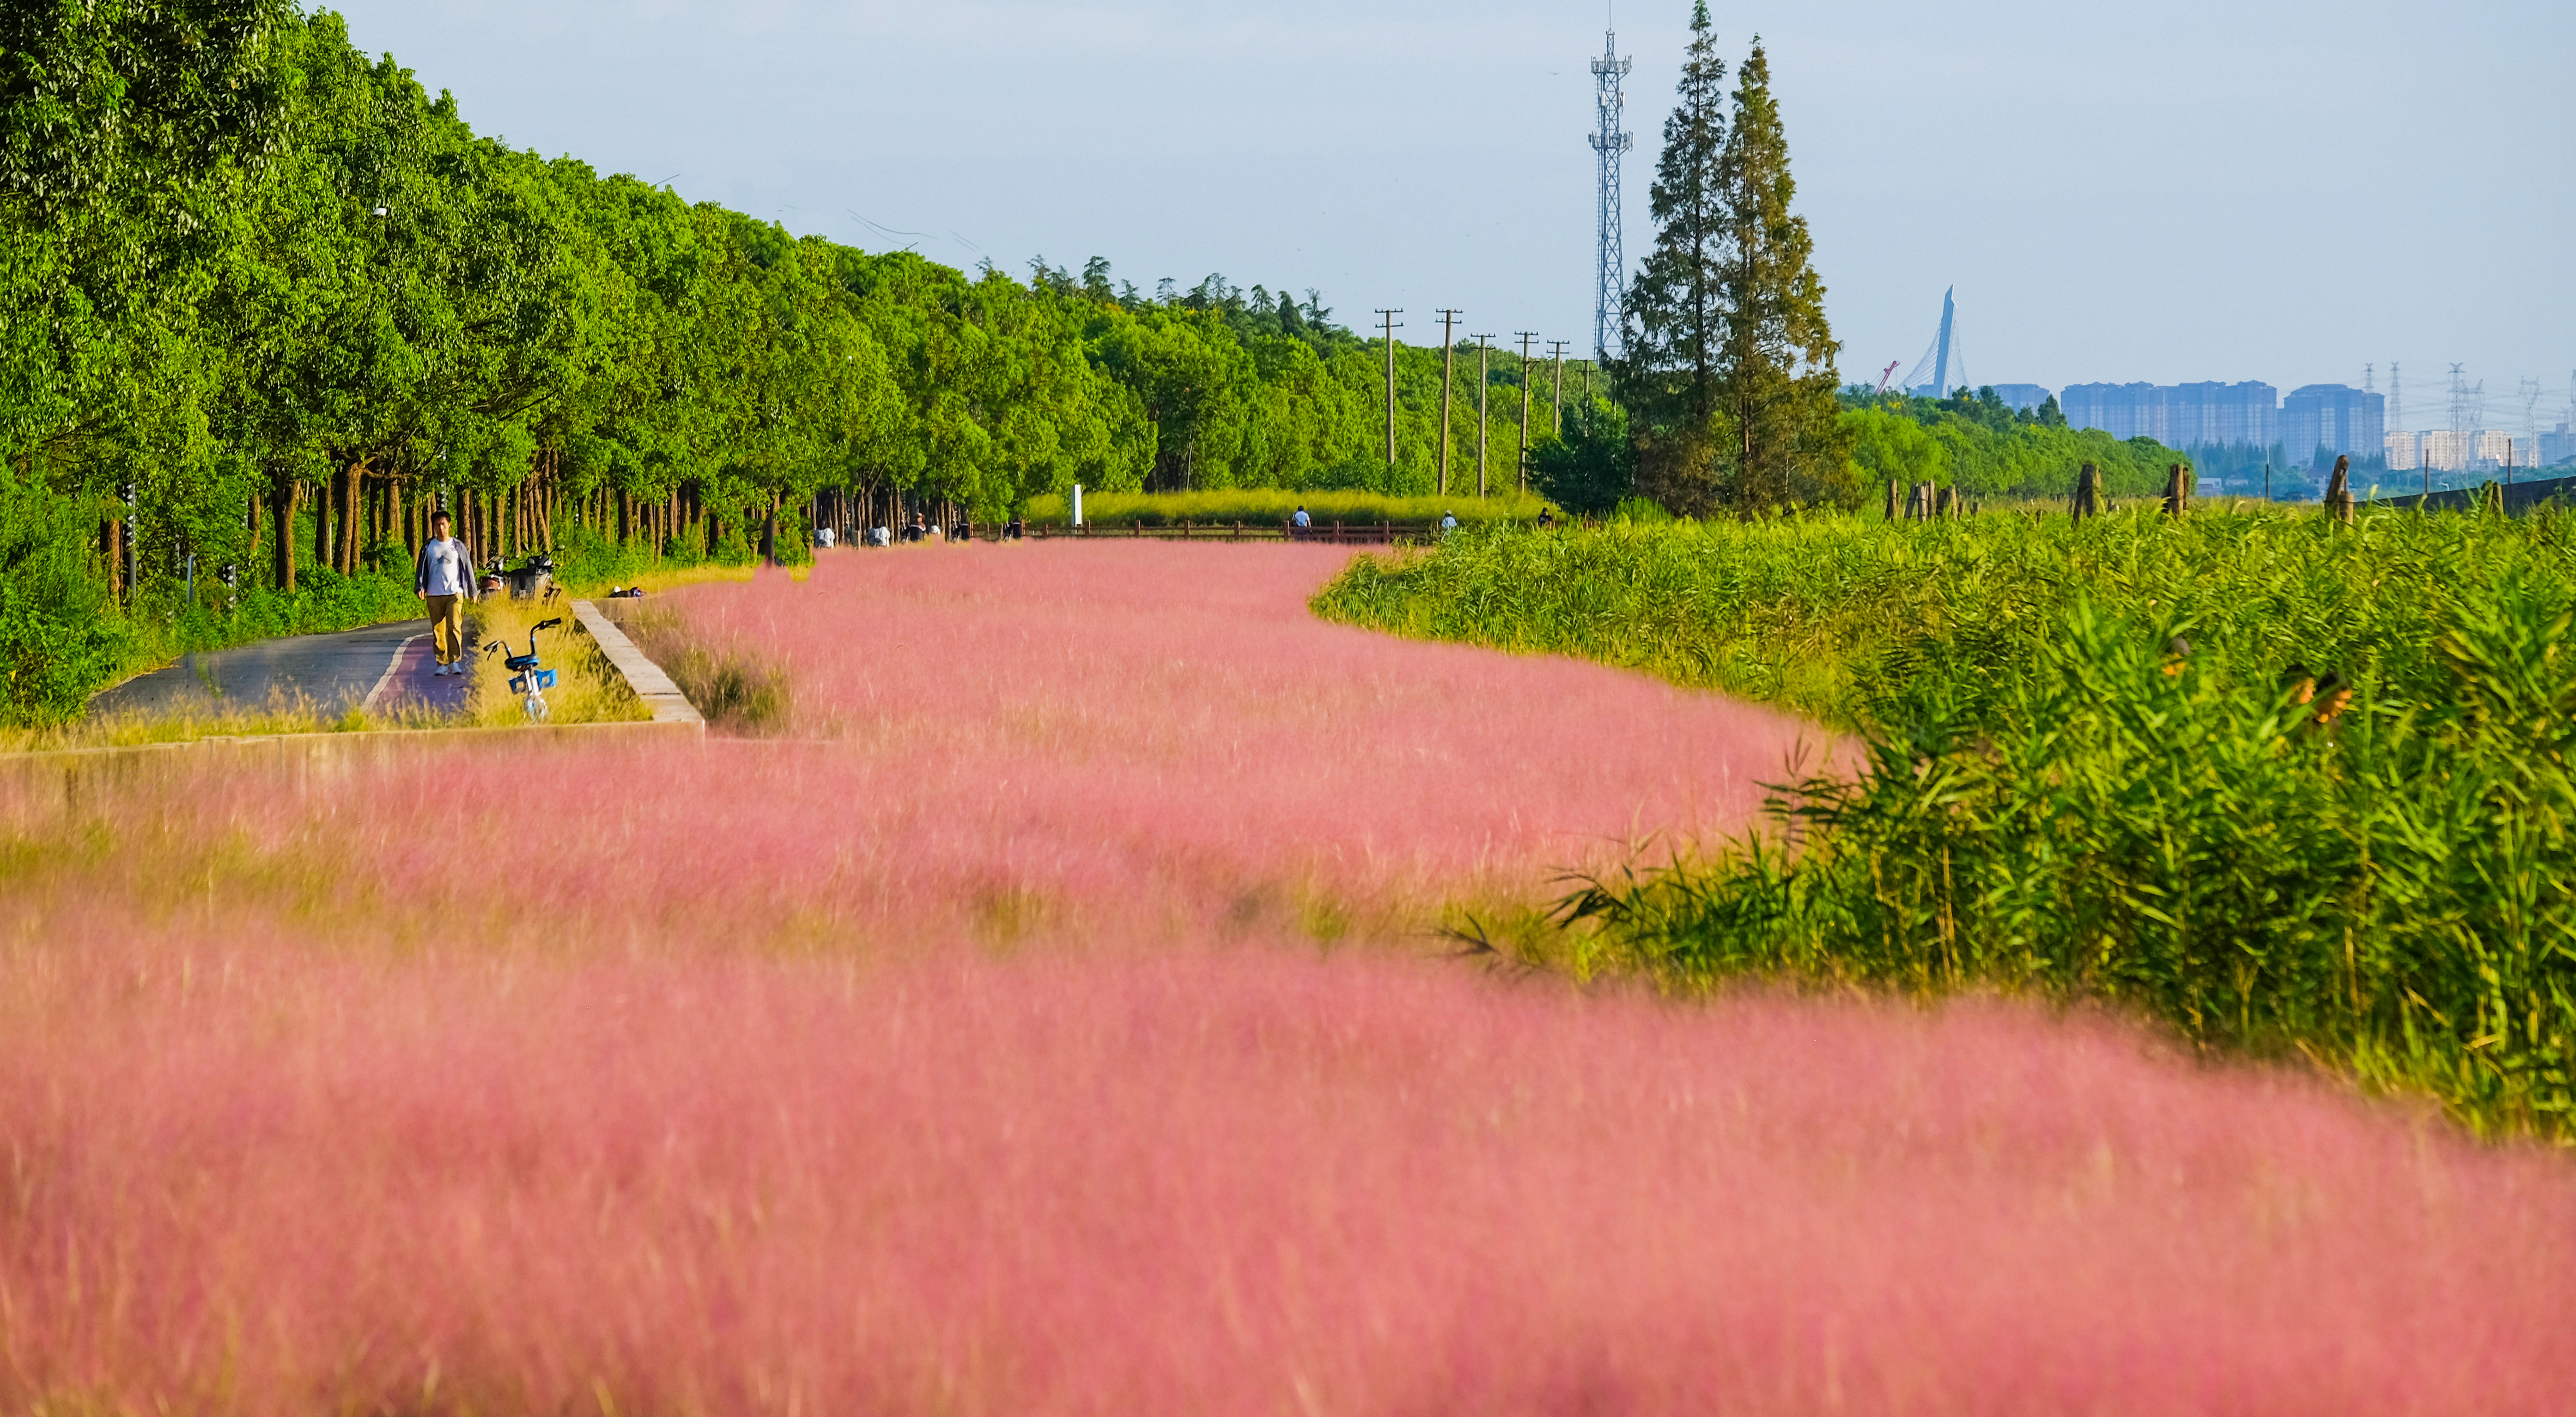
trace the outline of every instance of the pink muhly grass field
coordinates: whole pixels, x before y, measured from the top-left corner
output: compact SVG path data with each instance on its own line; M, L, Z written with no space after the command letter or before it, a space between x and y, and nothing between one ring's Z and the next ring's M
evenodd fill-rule
M277 772L220 746L117 760L66 798L0 779L0 1410L142 1411L2431 1413L2568 1411L2576 1385L2563 1308L2576 1289L2576 1176L2559 1156L2465 1144L2443 1122L2281 1073L2194 1065L2126 1026L1983 1002L1937 1010L1765 998L1671 1005L1424 957L1442 904L1543 900L1552 869L1652 832L1736 825L1802 735L1794 721L1590 666L1403 642L1313 622L1302 602L1340 561L1312 547L956 547L828 558L806 585L773 576L668 597L703 643L788 667L797 703L786 741L495 740Z
M121 866L192 892L209 873L297 901L298 926L340 936L418 935L428 920L453 937L664 948L1035 939L1094 942L1255 934L1412 935L1438 922L1443 905L1541 905L1565 868L1625 858L1631 840L1741 827L1804 745L1828 741L1795 719L1600 666L1405 641L1314 620L1304 602L1347 555L1318 548L1130 544L944 548L828 555L807 584L779 575L688 588L651 607L677 607L693 643L787 670L796 705L790 738L641 744L624 738L441 750L286 782L217 750L164 763L83 803L120 845ZM307 909L306 897L365 909Z
M2409 1119L2280 1075L2195 1069L2124 1028L1975 1003L1938 1011L1749 999L1690 1008L1502 982L1444 962L1259 948L996 959L967 950L882 968L744 959L602 965L381 964L168 939L72 957L21 945L0 1083L11 1182L0 1200L0 1405L190 1411L2258 1413L2563 1413L2576 1389L2564 1304L2576 1287L2576 1190L2558 1157L2469 1146L2432 1118Z
M850 743L920 776L936 793L1057 809L1046 831L1241 880L1306 872L1325 893L1388 882L1501 884L1534 895L1552 866L1592 859L1650 833L1694 835L1741 827L1792 763L1829 745L1829 736L1785 714L1570 660L1408 642L1315 619L1305 604L1350 554L1322 547L1189 545L1143 542L954 547L926 554L828 553L803 585L782 577L693 587L675 600L697 642L785 669L794 686L793 734Z

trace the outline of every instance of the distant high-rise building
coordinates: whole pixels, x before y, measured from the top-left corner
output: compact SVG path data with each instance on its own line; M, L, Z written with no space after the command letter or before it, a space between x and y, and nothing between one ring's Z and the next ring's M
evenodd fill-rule
M2527 465L2526 460L2534 456L2537 450L2521 446L2512 430L2480 430L2474 435L2470 455L2473 465L2481 470L2502 468L2509 459L2517 466Z
M2319 465L2330 464L2336 456L2367 457L2385 453L2385 396L2337 384L2303 386L2284 397L2279 415L2280 444L2292 465L2313 461Z
M2008 406L2018 411L2036 409L2050 398L2050 389L2034 384L1997 384L1991 386L1998 397Z
M2234 383L2206 382L2166 387L2146 383L2070 385L2058 396L2071 426L2102 429L2120 438L2150 437L2176 448L2241 446L2268 447L2278 440L2278 395L2273 386L2257 380Z
M2457 472L2467 470L2470 460L2470 434L2449 430L2426 430L2420 434L2421 464L2437 472Z
M2387 465L2393 471L2412 470L2418 468L2419 448L2417 434L2404 430L2390 430L2384 436L2383 444Z
M2576 430L2567 422L2560 422L2554 431L2544 432L2539 435L2539 453L2537 465L2545 467L2553 466L2576 459Z

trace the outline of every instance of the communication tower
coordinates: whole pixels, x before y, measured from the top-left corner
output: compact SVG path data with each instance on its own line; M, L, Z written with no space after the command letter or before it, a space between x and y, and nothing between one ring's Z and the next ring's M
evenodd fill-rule
M1604 55L1589 62L1596 80L1597 130L1588 137L1598 156L1598 183L1595 358L1604 360L1623 348L1624 306L1624 258L1621 219L1621 158L1633 145L1633 136L1621 128L1624 114L1623 79L1632 69L1632 61L1617 55L1614 27L1605 29Z

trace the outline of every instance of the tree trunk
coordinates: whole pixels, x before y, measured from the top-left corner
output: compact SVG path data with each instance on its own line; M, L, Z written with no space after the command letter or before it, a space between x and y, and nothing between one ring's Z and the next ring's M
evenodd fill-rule
M297 505L303 485L299 479L287 476L278 479L270 500L272 531L272 585L281 592L292 593L296 588L295 532Z
M261 499L257 489L252 489L246 497L246 520L247 548L245 570L255 567L262 550L264 525L262 515Z
M366 542L366 520L364 510L365 464L361 462L349 466L345 475L342 527L341 569L344 574L354 575L358 572Z
M124 560L123 524L121 519L111 516L100 527L100 552L106 565L108 586L111 600L122 601L125 595L123 571Z
M333 499L330 479L326 477L325 481L311 486L312 555L308 564L318 568L331 565L330 544L330 521ZM299 501L305 499L306 487L298 486Z
M358 570L365 541L365 529L363 509L364 463L349 466L345 474L341 523L341 569L344 574L354 575Z

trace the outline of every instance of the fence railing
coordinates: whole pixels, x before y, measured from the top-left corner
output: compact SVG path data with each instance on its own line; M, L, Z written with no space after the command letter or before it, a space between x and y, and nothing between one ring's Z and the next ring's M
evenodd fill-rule
M1319 522L1301 529L1284 522L1185 522L1157 526L1137 524L1117 526L1089 523L1077 528L1059 525L1033 524L1026 529L1032 539L1138 539L1236 541L1307 541L1331 544L1391 544L1426 541L1437 535L1437 525L1425 522Z

